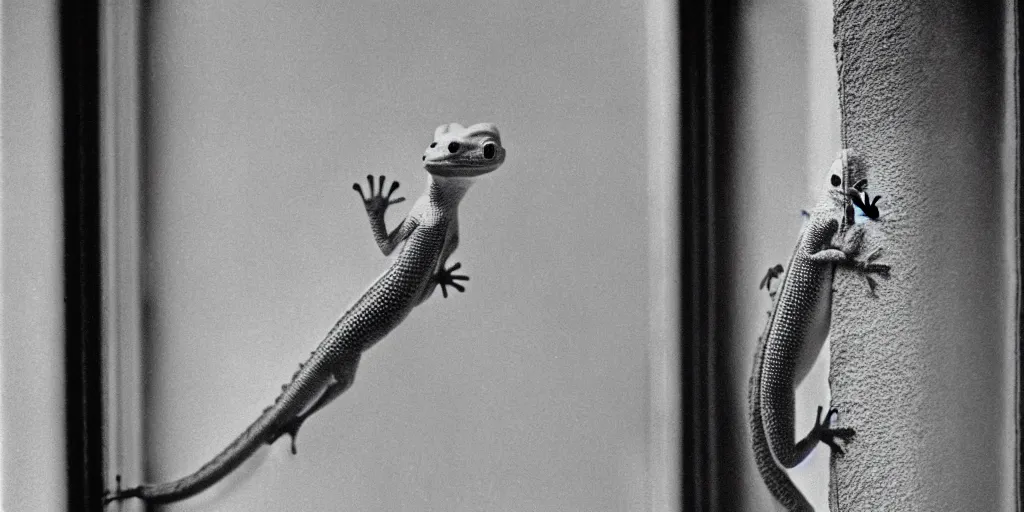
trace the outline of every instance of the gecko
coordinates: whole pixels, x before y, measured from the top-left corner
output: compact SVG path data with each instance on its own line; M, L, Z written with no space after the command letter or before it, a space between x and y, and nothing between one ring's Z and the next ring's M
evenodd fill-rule
M440 125L421 159L428 176L426 192L414 204L407 216L391 232L386 229L385 214L388 207L404 201L404 197L391 198L400 185L394 180L385 195L385 177L367 176L368 190L366 195L358 182L352 186L363 200L375 241L386 257L404 243L395 260L346 311L282 390L272 405L266 408L256 420L217 455L192 474L166 483L144 484L124 490L118 489L105 498L106 503L135 497L150 503L166 503L181 500L200 493L230 473L262 446L272 444L283 435L291 436L291 452L296 454L295 439L303 423L349 388L353 382L361 354L383 338L403 321L414 307L425 301L440 284L443 296L447 299L449 286L462 293L466 288L458 281L468 281L469 277L455 273L462 264L447 265L447 261L458 245L458 206L475 178L494 171L503 164L506 155L497 126L491 123L480 123L465 127L456 123Z
M873 295L876 284L871 274L887 276L891 267L874 261L881 255L880 249L859 260L860 248L865 225L855 218L878 218L876 201L867 201L866 179L850 185L853 152L844 149L829 169L826 194L817 205L808 213L794 252L776 291L771 291L770 282L784 270L778 265L771 268L761 283L761 288L768 288L774 302L765 331L758 341L750 383L749 415L755 459L761 476L776 499L789 510L809 511L813 509L782 468L792 468L807 457L819 441L828 445L833 453L844 454L843 449L836 441L850 442L856 434L852 427L832 428L832 420L838 411L831 407L822 419L823 408L819 406L815 425L803 439L794 443L795 388L801 352L813 347L820 347L828 333L831 317L832 282L836 266L842 266L853 269L864 276ZM854 216L854 205L861 209L862 215Z

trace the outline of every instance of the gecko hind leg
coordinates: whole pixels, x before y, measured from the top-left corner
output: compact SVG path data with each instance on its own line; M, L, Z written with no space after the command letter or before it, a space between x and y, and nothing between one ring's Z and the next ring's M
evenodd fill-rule
M779 458L779 462L787 468L791 468L806 458L819 442L826 444L833 454L844 455L844 449L835 441L839 439L846 443L850 442L855 436L854 430L848 427L838 428L831 428L832 417L839 412L834 408L830 409L822 422L823 407L819 406L814 426L807 435L793 446L787 455Z
M297 454L296 439L299 430L305 421L320 409L330 403L348 389L353 383L359 360L359 356L355 359L342 365L339 371L333 374L335 381L327 387L314 404L285 423L266 444L272 444L283 435L287 434L291 439L291 451L293 455Z
M846 427L840 428L832 428L831 424L833 416L839 412L835 409L830 409L823 422L822 417L823 407L819 406L815 423L812 429L801 439L793 445L786 446L785 442L778 446L771 449L777 461L785 468L793 468L807 457L817 446L819 442L828 445L833 454L844 455L843 447L836 442L837 438L847 444L855 437L855 431L851 428Z
M824 407L819 406L818 409L816 423L809 437L816 437L819 441L824 443L829 446L833 454L845 455L845 453L842 447L836 443L836 439L842 440L845 443L849 443L855 436L855 430L849 427L831 428L831 422L834 415L838 414L838 410L834 408L830 409L826 415L824 421L821 421L821 415Z

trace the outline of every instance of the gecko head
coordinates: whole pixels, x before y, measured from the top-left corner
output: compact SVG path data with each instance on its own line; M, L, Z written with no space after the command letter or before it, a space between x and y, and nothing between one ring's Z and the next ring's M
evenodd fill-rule
M839 154L829 170L828 181L828 209L842 209L845 223L849 225L862 222L865 216L875 220L879 215L877 209L866 192L867 180L864 176L862 162L857 154L853 150L844 149Z
M457 123L440 125L435 131L433 141L423 153L424 169L432 175L443 177L460 177L467 178L479 176L496 170L504 162L506 153L501 143L500 135L496 126L491 123L479 123L466 128Z
M827 173L825 187L827 187L827 195L830 209L836 208L844 211L844 216L848 217L853 214L849 210L851 206L849 195L849 191L854 190L854 184L849 181L854 178L852 173L855 156L851 150L843 149L839 154ZM852 218L848 218L847 223L852 224Z

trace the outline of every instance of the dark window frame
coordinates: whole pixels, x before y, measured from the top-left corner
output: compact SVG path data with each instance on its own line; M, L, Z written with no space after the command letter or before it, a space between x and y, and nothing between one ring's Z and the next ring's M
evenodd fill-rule
M680 370L681 393L680 458L682 510L709 510L715 507L718 481L715 477L716 441L713 428L715 387L713 365L715 288L720 285L715 277L715 216L716 192L714 179L715 117L715 31L716 17L721 11L709 0L691 1L680 5L680 149L680 242L681 266L679 270L681 295L680 300L681 353Z
M100 201L100 159L99 17L100 7L98 2L62 0L59 4L59 44L61 75L61 107L63 123L62 170L63 174L65 301L67 495L69 510L102 510L103 470L102 371Z

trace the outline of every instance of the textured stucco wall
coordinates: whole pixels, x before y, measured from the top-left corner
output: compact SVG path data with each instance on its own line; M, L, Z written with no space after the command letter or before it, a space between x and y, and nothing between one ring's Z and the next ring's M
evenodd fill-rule
M1014 308L1012 289L1016 285L1011 238L1015 163L1007 152L1007 97L1003 3L929 0L886 0L871 2L840 0L835 2L835 40L839 62L844 144L861 153L872 193L883 195L881 206L888 216L874 226L866 249L884 247L884 260L893 266L892 278L880 284L877 299L867 295L862 277L839 270L833 308L831 379L833 405L840 410L840 425L856 428L859 435L844 458L833 458L830 496L831 510L1009 510L1012 491L1013 413L1005 397L1012 396L1013 339L1008 334Z

